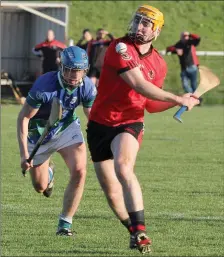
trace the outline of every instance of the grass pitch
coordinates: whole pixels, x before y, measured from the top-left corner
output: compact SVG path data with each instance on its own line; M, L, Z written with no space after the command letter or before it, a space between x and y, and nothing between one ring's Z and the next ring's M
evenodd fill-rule
M209 107L203 106L194 108L190 113L186 112L183 116L184 125L177 123L172 117L177 108L159 114L147 115L145 122L146 128L143 143L136 164L136 172L143 190L145 205L146 224L153 243L151 256L224 256L223 221L223 181L224 131L224 106ZM48 199L36 193L32 187L29 176L25 178L21 176L19 151L16 136L16 120L20 107L16 105L2 105L2 130L1 134L2 144L1 162L2 166L1 181L1 256L142 256L138 251L128 249L129 239L127 231L119 222L109 208L95 176L92 163L88 161L88 172L84 194L81 204L73 222L73 228L77 233L75 238L64 238L55 236L59 213L61 209L63 194L68 178L68 172L65 165L59 155L55 154L53 158L57 168L55 177L56 183L52 197ZM84 130L86 121L82 115L82 125ZM81 114L80 108L77 114Z

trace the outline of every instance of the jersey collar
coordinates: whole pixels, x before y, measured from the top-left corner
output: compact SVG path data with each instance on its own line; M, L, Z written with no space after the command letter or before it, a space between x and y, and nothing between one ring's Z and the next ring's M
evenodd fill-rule
M144 54L141 54L140 50L139 52L139 46L134 43L133 44L134 46L139 55L140 59L142 59L143 58L151 55L153 51L154 50L153 45L151 45L149 51Z

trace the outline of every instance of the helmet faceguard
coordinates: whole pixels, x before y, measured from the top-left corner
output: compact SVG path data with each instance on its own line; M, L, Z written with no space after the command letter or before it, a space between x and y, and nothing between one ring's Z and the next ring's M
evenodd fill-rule
M61 68L60 72L61 78L64 84L66 84L70 86L76 87L81 85L84 77L85 77L89 67L88 57L86 51L76 46L71 46L69 47L64 49L61 53ZM79 72L79 71L83 71L84 72Z
M71 81L75 81L77 79L74 76L74 70L75 72L80 71L82 71L82 69L76 69L62 65L61 66L61 71L60 69L61 78L63 83L69 85L69 86L73 86L77 87L81 85L83 81L83 78L86 76L88 69L84 70L84 72L81 78L77 80L77 82L75 83Z
M138 8L133 17L129 25L129 30L128 34L130 38L134 41L138 43L143 44L150 42L154 39L156 40L161 30L164 25L164 22L163 13L161 12L157 9L151 6L145 5L143 5ZM144 24L144 26L149 26L150 22L152 25L152 30L153 32L151 37L148 35L141 35L136 32L138 32L138 28L140 24Z

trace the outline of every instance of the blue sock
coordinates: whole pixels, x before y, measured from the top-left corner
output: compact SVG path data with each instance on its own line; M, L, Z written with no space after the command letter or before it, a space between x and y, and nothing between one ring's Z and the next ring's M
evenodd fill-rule
M61 228L67 229L71 229L72 225L72 224L63 220L59 219L58 227Z
M65 217L64 215L60 215L59 220L58 227L67 229L71 229L72 225L72 218L70 217Z

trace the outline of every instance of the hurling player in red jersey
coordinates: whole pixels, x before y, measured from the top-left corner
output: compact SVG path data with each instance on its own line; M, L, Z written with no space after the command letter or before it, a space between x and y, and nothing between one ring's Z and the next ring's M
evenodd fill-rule
M135 162L142 138L144 115L144 109L155 111L165 110L176 105L186 105L189 110L199 103L198 99L192 98L190 94L182 96L177 96L161 89L166 75L167 70L166 63L152 45L152 41L157 38L164 24L163 14L157 9L151 6L143 5L138 8L130 24L130 29L127 37L119 38L111 43L106 53L98 88L98 93L90 114L87 130L87 139L96 174L110 206L123 225L130 231L130 248L136 248L143 253L150 252L151 241L146 233L144 214L144 208L141 189L134 171ZM157 103L159 99L161 106Z

